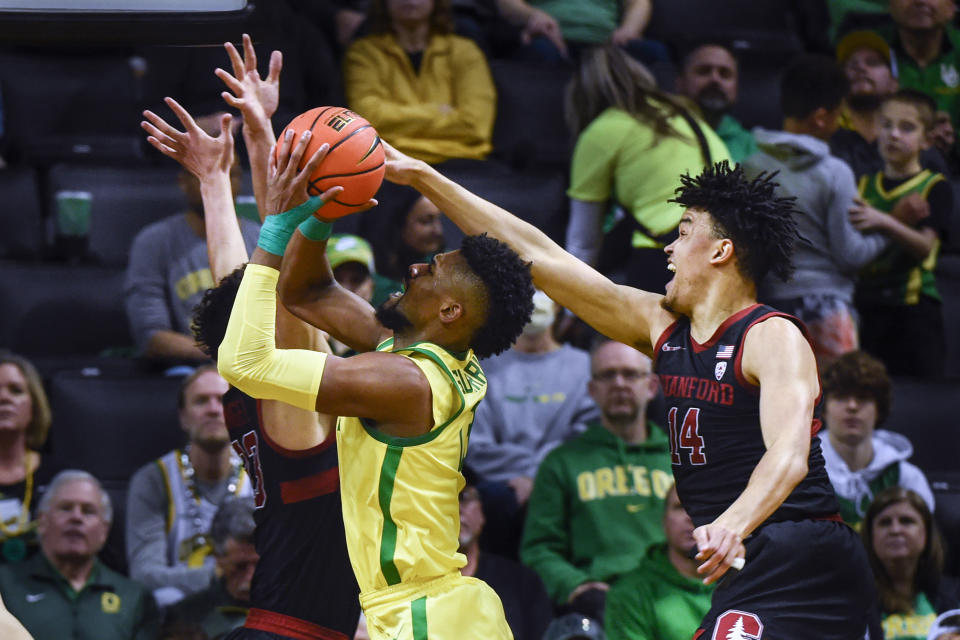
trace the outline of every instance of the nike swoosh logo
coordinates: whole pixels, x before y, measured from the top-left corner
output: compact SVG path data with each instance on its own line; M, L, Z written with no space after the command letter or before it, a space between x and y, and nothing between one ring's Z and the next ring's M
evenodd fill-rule
M662 347L661 350L665 352L676 351L685 349L685 347L677 345L670 345L669 343L665 343Z
M25 598L28 603L34 603L40 601L46 597L46 593L39 593L35 594L26 594Z

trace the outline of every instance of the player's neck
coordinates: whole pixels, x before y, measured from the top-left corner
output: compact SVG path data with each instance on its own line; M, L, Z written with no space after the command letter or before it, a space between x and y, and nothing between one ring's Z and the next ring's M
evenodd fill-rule
M694 305L689 314L691 335L699 343L707 342L727 319L746 308L756 304L756 287L742 278L721 275L717 280Z
M828 429L831 444L837 453L844 461L847 465L850 471L858 471L867 467L874 457L874 451L872 443L872 436L855 443L844 442L834 437Z
M686 553L683 553L668 544L667 550L668 554L668 558L672 566L682 575L686 577L695 579L700 577L696 570L699 563L695 560L691 559Z
M191 446L187 455L199 481L212 484L222 481L229 475L231 467L229 445L213 451L197 446Z

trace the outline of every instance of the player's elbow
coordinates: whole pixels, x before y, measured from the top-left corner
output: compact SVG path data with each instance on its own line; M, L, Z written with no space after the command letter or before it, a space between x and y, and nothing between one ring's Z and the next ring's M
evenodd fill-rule
M807 475L809 470L808 465L807 455L800 452L796 452L787 457L783 464L783 482L792 488L799 484Z
M236 387L240 377L240 372L238 363L239 361L236 350L232 348L227 343L222 343L218 350L217 361L217 366L219 374L231 385Z

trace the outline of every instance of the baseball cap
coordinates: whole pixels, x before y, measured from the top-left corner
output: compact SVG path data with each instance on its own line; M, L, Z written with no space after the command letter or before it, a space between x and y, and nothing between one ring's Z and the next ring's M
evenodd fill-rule
M327 246L327 257L332 270L347 262L358 262L366 266L371 273L375 273L373 252L369 243L364 239L358 236L346 234L340 234L330 236Z
M930 629L927 636L927 640L936 640L942 634L953 632L960 632L960 609L952 609L939 615Z
M836 52L837 61L842 64L857 50L863 48L870 48L880 53L889 65L891 61L891 53L889 45L880 35L872 31L861 30L863 31L852 31L843 36L837 43Z
M545 632L542 640L606 640L605 634L600 624L596 620L584 616L578 613L568 613L552 621Z

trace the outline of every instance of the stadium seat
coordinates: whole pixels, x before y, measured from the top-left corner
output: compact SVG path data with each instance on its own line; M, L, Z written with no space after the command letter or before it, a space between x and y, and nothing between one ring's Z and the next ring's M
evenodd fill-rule
M890 414L883 427L906 435L913 444L914 454L910 461L928 473L956 470L960 452L960 440L957 436L957 422L955 408L956 399L960 393L960 381L945 379L935 380L908 378L894 378L893 383L893 396Z
M6 261L0 263L0 299L4 300L4 311L0 316L0 347L9 348L26 356L59 356L85 354L94 355L105 349L132 344L122 300L122 270L98 267L24 263Z
M32 167L21 166L4 168L0 173L0 228L3 232L0 236L0 258L21 259L37 258L41 255L44 243L44 235L42 213L37 173Z
M128 567L125 542L126 505L128 490L127 481L121 482L102 482L104 488L110 497L113 510L113 518L107 540L98 557L108 567L124 575L128 575Z
M177 404L181 378L138 375L115 375L92 368L80 370L64 371L55 374L49 384L49 393L53 419L50 435L51 458L61 466L84 469L106 483L125 483L138 468L166 452L183 444L184 436L179 424Z
M650 22L645 33L649 38L670 42L705 36L720 38L737 38L762 43L768 48L800 50L802 46L796 34L796 21L793 11L793 0L766 0L759 2L752 0L726 0L720 3L713 0L658 0L654 3Z
M947 560L944 572L955 577L960 577L960 474L956 471L950 472L940 472L928 474L928 479L934 492L935 504L935 519L947 544Z
M960 253L943 254L939 260L937 271L937 285L943 299L943 312L947 346L946 375L953 378L960 378Z

